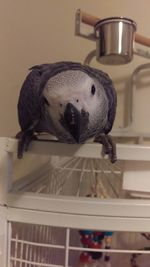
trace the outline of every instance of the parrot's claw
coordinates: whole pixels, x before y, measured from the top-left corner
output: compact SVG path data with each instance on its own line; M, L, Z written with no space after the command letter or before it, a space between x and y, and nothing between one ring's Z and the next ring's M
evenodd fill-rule
M113 141L111 136L109 135L107 135L108 140L111 146L111 153L109 154L111 162L114 163L117 161L116 149L116 145Z
M33 131L29 130L29 131L22 132L24 131L22 131L17 134L16 137L18 140L18 150L17 155L20 160L23 156L24 151L27 151L30 143L33 140L37 140L37 138L34 134Z
M113 141L110 135L101 134L101 135L94 139L96 140L93 141L101 143L103 146L103 150L104 154L110 155L109 156L111 163L115 163L117 161L116 150L116 145Z

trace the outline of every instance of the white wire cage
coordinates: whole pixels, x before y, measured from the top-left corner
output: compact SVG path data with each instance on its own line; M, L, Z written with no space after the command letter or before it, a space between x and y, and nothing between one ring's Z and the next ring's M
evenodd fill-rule
M10 248L8 258L9 266L14 267L33 267L41 266L39 267L82 266L92 266L107 266L111 267L115 266L122 267L149 266L150 258L150 241L141 234L133 232L114 232L112 235L111 241L108 249L107 243L108 237L100 241L100 248L97 247L83 246L81 241L82 237L79 233L79 229L61 228L50 226L9 222L9 240L8 240ZM84 256L90 255L90 260L84 263L81 263L80 258ZM98 231L93 231L93 233L98 233ZM145 233L147 238L149 233Z
M116 198L123 197L122 183L123 161L119 161L112 166L109 160L97 159L90 158L62 157L54 156L50 157L45 167L44 173L39 176L39 172L34 175L31 180L31 175L26 176L22 178L22 181L18 181L14 182L12 190L23 192L32 192L57 196L61 195L65 196L84 197L89 196L93 197L106 198Z
M94 260L85 266L102 266L109 267L120 266L145 267L149 266L150 258L149 240L150 224L150 185L149 181L150 173L150 139L149 134L139 133L132 131L132 127L128 127L113 133L114 137L117 141L117 152L118 160L116 164L111 164L108 158L102 155L102 148L100 144L87 143L83 145L73 145L61 144L57 142L36 141L32 143L28 152L21 161L17 159L16 155L17 149L17 140L9 138L0 138L0 142L1 152L0 157L1 167L0 206L5 210L1 213L0 220L0 224L4 225L0 242L1 251L0 262L2 266L13 267L35 267L84 266L79 261L80 255L84 252L89 253L99 253L100 249L94 249L90 247L83 247L80 241L81 237L79 233L79 229L103 232L112 231L113 233L111 247L107 247L104 239L101 246L102 257L98 260ZM135 111L133 107L130 126L134 125ZM109 255L109 261L105 261L106 255ZM135 87L133 93L133 100L135 95Z
M137 186L137 184L133 181L134 186L131 192L128 190L127 181L133 177L138 176L148 177L150 173L150 164L149 166L150 151L149 146L141 144L117 144L118 159L116 163L112 164L109 159L103 157L101 153L102 149L101 145L97 144L88 143L84 145L72 145L61 144L57 142L48 142L41 141L33 143L31 149L35 155L29 154L21 161L16 158L17 141L8 138L7 143L8 156L7 175L7 184L9 192L29 192L36 193L40 195L43 194L59 196L63 196L84 197L88 196L102 198L132 198L135 192L134 191ZM145 185L137 190L137 198L141 197L140 193L143 189L143 196L148 197L150 190L146 183Z
M147 146L132 144L117 144L118 158L117 164L111 164L109 160L101 155L101 146L98 144L87 144L75 147L55 142L48 142L42 141L32 143L30 150L21 161L16 158L17 144L17 140L6 138L0 141L4 144L3 164L5 159L5 171L3 174L3 190L5 187L5 192L1 198L1 205L4 205L7 228L4 235L7 237L6 246L7 255L6 266L11 267L37 267L82 266L79 260L81 254L85 252L88 254L103 252L101 259L92 259L88 266L107 266L111 267L116 266L147 266L150 259L149 240L144 237L141 232L150 237L146 232L150 232L150 200L144 200L139 196L135 198L127 191L122 188L124 174L127 170L128 162L138 162L138 166L143 162L148 162L150 158L150 148ZM80 229L104 232L112 231L113 233L111 246L107 247L105 241L102 242L101 248L95 249L85 246L83 246L79 232ZM105 256L109 256L109 261L105 261Z

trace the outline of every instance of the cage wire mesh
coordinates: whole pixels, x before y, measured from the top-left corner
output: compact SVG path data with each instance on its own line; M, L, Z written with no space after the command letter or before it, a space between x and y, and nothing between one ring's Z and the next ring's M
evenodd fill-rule
M83 246L81 240L82 237L80 233L79 229L69 229L51 226L27 224L10 222L9 225L10 237L9 241L10 247L10 253L8 260L11 267L45 267L74 266L81 266L79 258L84 253L91 255L98 253L98 251L88 247ZM111 239L111 243L108 250L106 244L106 239L102 240L100 249L102 250L100 257L91 261L87 266L126 267L149 267L150 257L150 239L149 241L150 233L143 234L131 232L114 232ZM106 257L110 260L105 261Z
M31 177L25 177L26 184L25 186L23 182L21 187L20 185L18 191L23 191L40 193L58 195L74 196L77 197L87 196L103 198L120 198L125 197L127 193L122 190L122 184L124 165L124 161L118 160L115 164L111 164L109 160L105 159L82 158L76 157L63 157L53 156L49 158L49 162L41 176L39 176L39 173L33 175L35 179L31 179ZM14 189L17 190L16 182L14 184Z
M122 185L124 170L124 161L120 160L113 164L107 159L82 158L76 157L65 157L53 156L47 158L47 162L41 172L34 172L24 176L18 187L16 182L14 182L13 190L21 192L30 192L51 195L56 195L80 197L117 198L129 198L128 193L122 189ZM69 229L52 226L24 224L20 223L9 222L9 235L10 253L8 261L11 267L44 267L77 266L82 266L79 259L83 253L90 254L93 248L89 247L82 243L81 238L80 229ZM105 238L101 241L102 257L93 261L85 266L108 267L148 267L150 260L150 252L149 235L145 236L140 233L118 232L114 232L111 239L111 243L107 247ZM101 233L101 228L97 230ZM94 250L93 253L99 252Z

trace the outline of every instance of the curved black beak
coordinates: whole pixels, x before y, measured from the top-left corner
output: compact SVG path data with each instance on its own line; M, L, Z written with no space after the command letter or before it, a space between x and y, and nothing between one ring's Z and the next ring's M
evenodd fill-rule
M78 144L80 139L80 134L81 118L81 114L76 108L73 104L69 103L66 106L64 113L64 118L65 124L69 132L75 140Z

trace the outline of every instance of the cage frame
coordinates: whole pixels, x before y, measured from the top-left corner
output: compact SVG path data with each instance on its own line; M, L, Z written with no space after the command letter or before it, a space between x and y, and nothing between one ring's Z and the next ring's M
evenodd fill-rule
M13 161L13 153L17 153L17 140L12 138L0 138L3 145L5 156L5 166L3 166L3 175L1 175L1 185L0 204L7 207L8 210L14 210L14 216L10 213L13 218L20 216L18 215L23 209L32 213L32 211L39 213L41 212L50 213L51 220L53 220L54 224L58 225L73 227L78 227L79 222L80 220L80 227L90 227L91 221L94 229L96 229L99 224L103 230L109 230L146 231L150 231L150 226L149 222L150 218L150 199L94 199L82 197L80 199L72 197L50 195L24 192L25 193L11 192L12 183ZM37 154L74 156L77 157L86 157L101 158L101 145L97 144L71 145L62 144L57 142L33 141L27 153ZM126 144L117 144L118 159L125 160L135 160L140 164L141 161L150 161L150 146L140 144L136 145ZM59 222L58 215L62 218ZM67 223L66 226L65 219Z
M17 140L13 138L0 138L1 155L0 159L1 163L0 173L1 171L0 188L0 224L1 228L0 241L0 265L10 267L8 260L10 251L9 243L8 243L10 235L10 222L15 222L26 223L63 227L67 229L90 229L92 224L92 230L101 229L102 231L106 231L150 232L150 199L99 199L95 198L91 199L84 197L78 198L62 196L58 196L34 193L22 192L12 192L13 154L17 152ZM71 145L62 144L57 142L33 141L27 154L50 155L60 155L80 157L87 157L102 158L101 149L101 145L97 144ZM117 144L118 158L122 160L129 161L129 160L136 161L140 164L141 161L150 161L150 146L140 144L136 145L126 144Z

